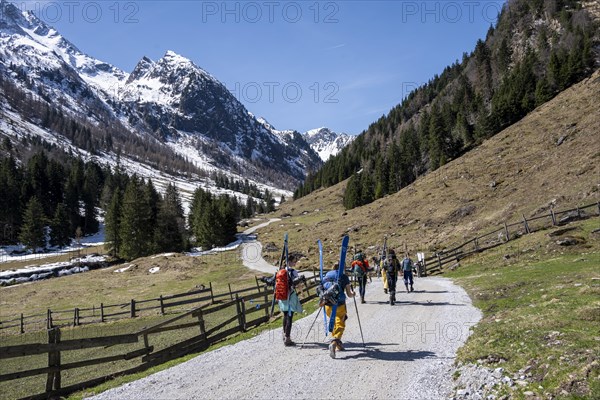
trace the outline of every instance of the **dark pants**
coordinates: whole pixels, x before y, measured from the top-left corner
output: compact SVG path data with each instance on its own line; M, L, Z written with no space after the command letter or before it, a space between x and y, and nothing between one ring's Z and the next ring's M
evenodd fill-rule
M394 274L387 273L388 285L388 289L390 293L395 293L396 289L397 276L398 275Z
M291 313L286 311L285 313L284 311L283 322L283 329L284 335L287 339L291 336L292 322L294 312Z
M405 269L404 274L404 281L405 285L406 285L410 284L412 287L413 283L413 274L412 270L411 270L406 271Z
M359 286L359 294L362 300L365 296L366 290L366 286L368 277L367 275L361 276L363 277L358 276L357 279Z

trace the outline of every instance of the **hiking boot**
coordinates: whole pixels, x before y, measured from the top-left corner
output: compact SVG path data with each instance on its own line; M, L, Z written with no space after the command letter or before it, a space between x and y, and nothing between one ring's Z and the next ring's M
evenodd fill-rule
M387 294L388 294L388 289L385 289L384 287L384 293Z
M365 304L366 303L364 297L361 297L361 304Z
M332 341L329 346L329 354L332 359L335 359L336 357L336 343L333 341Z
M284 342L284 345L287 347L295 346L297 344L290 339L292 338L287 337Z
M410 286L410 291L413 292L414 290L413 285Z
M333 341L336 345L336 350L339 351L345 351L345 347L343 345L342 341L338 339L337 339Z
M407 293L411 292L409 290L409 289L408 285L405 285Z

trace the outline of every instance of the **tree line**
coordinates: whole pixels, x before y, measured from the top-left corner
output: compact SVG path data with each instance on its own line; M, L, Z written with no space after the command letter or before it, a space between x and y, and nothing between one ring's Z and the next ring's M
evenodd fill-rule
M294 191L294 198L302 197L321 187L328 187L349 178L344 197L344 205L348 209L367 204L388 194L394 193L415 181L419 176L432 171L463 154L522 118L536 107L548 101L561 91L591 74L595 69L594 36L598 26L575 1L552 2L545 0L526 1L512 0L505 6L495 27L490 27L485 40L479 40L472 53L463 55L462 62L457 61L427 83L409 94L403 102L370 126L349 146L327 161L322 168L309 174L304 182ZM534 29L534 19L544 19L543 15L549 15L560 22L563 31L560 35L544 25ZM529 41L535 44L520 48L518 43L512 40L515 30L527 32ZM523 54L514 54L517 49Z

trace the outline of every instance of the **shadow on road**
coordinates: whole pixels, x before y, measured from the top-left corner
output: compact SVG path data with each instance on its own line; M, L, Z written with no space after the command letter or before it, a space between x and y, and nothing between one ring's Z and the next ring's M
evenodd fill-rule
M368 348L364 349L360 344L360 349L355 350L354 346L350 347L348 344L347 351L356 354L347 355L343 353L338 353L340 359L375 359L385 361L413 361L421 359L431 359L438 358L434 352L428 351L416 351L408 350L410 351L389 352L380 350L377 348ZM368 343L367 346L382 346L378 343Z
M408 301L396 300L395 305L409 305L432 306L465 306L465 304L458 304L446 302L427 302L429 301L420 302ZM388 305L389 307L389 302L385 301L367 301L367 303L376 304Z

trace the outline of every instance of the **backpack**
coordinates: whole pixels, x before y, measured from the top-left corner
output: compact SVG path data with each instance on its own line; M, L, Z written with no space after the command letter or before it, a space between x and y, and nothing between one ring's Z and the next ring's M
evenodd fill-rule
M275 300L288 300L290 292L290 281L288 271L284 268L277 272L275 279Z
M353 261L358 261L363 262L364 260L364 256L362 252L358 252L360 253L355 254L353 258Z
M340 286L337 280L333 280L325 279L317 288L317 293L319 297L319 306L321 307L326 305L333 306L337 304L340 296Z
M389 274L393 275L396 274L398 270L399 264L398 260L394 257L395 258L391 258L384 264L384 268Z

